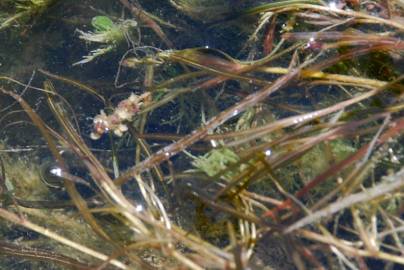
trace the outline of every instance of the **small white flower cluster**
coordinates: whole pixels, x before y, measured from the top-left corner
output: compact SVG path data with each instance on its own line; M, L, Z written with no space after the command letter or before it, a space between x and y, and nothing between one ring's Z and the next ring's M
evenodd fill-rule
M126 99L121 101L110 115L107 115L102 109L99 115L94 116L93 125L93 130L90 136L93 140L97 140L105 133L111 131L117 136L122 136L128 129L126 122L132 121L137 112L139 112L140 108L144 103L145 100L150 97L150 93L145 93L139 96L133 93Z

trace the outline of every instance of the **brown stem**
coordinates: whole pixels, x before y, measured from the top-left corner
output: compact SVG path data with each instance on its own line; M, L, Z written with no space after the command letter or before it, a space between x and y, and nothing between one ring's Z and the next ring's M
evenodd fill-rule
M35 248L22 247L22 246L9 243L4 241L0 241L0 255L6 255L16 257L22 257L28 259L41 261L50 262L64 266L70 269L85 270L89 270L93 268L86 264L80 262L72 258L65 256L53 253L49 251Z
M170 48L174 47L173 43L169 40L159 25L141 8L139 4L136 6L132 4L127 0L119 0L123 6L124 6L130 10L132 14L136 17L142 22L153 30L157 35L165 44L167 46Z

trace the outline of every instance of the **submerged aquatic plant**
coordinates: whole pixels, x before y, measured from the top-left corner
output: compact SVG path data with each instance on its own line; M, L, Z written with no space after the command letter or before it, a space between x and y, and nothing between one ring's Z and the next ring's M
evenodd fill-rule
M122 136L124 132L128 131L127 123L133 121L134 117L141 109L150 97L150 93L146 93L140 96L136 96L133 92L128 98L120 102L114 110L111 115L106 115L102 109L100 114L94 117L93 124L93 131L90 136L95 140L100 138L103 134L111 131L117 136Z
M75 30L80 34L79 38L86 41L85 42L102 44L102 46L96 49L91 51L89 55L83 57L84 59L73 64L76 65L88 63L92 61L96 58L106 54L116 49L118 45L126 41L131 45L133 45L137 42L131 33L136 29L137 29L138 25L136 21L131 19L125 20L115 23L107 16L97 16L92 19L91 23L94 29L94 32L85 32L81 30Z
M27 84L5 76L0 77L1 144L0 155L0 219L9 222L0 226L0 253L18 257L23 264L28 258L27 269L36 267L32 259L44 262L43 268L54 269L54 264L75 269L101 268L126 269L184 268L189 269L328 269L332 268L369 269L391 268L403 265L403 194L404 134L402 55L402 10L398 1L389 1L387 16L382 14L383 4L372 11L368 3L339 5L312 0L264 1L164 1L144 1L145 9L138 3L121 0L122 7L131 12L134 21L112 21L110 16L97 16L92 19L93 32L78 31L81 39L100 45L99 52L115 50L140 25L149 28L154 34L143 31L139 45L121 58L119 76L132 82L112 89L115 74L101 74L103 79L89 79L73 68L68 78L42 69ZM178 37L185 31L188 36L209 34L212 29L233 38L220 48L192 48ZM34 237L23 235L17 243L10 223L39 234ZM99 12L104 7L99 1L90 9L85 2L71 6ZM201 29L189 23L192 19L210 22ZM168 18L178 32L161 30ZM174 7L190 16L186 18L168 13ZM98 57L96 50L78 63L86 63ZM30 166L21 166L20 159L30 162ZM50 164L55 165L56 171L48 171ZM117 1L111 1L111 10L115 9ZM105 68L100 61L94 68ZM33 125L41 136L34 136ZM14 264L5 259L6 267ZM217 9L209 16L211 6ZM117 136L102 136L109 132Z
M51 1L49 0L16 0L18 1L14 1L16 5L17 8L21 10L28 10L41 8L45 7L51 3Z
M174 6L179 10L194 19L200 20L206 22L213 20L217 20L220 16L229 11L234 1L222 0L207 0L209 1L203 0L170 0L170 3Z
M0 30L3 30L17 24L23 24L33 19L37 16L41 14L52 5L58 1L56 0L16 0L14 1L8 1L9 9L11 10L9 14L6 13L2 16L3 18L0 17ZM11 13L13 9L14 13ZM7 5L7 0L5 4Z
M230 165L238 162L239 158L236 153L226 148L220 149L213 149L205 155L198 157L193 161L193 165L197 168L205 173L211 177L216 175L223 171Z

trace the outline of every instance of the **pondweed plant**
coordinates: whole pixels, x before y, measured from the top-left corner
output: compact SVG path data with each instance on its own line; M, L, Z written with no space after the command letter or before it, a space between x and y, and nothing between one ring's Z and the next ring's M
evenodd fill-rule
M137 26L137 22L134 20L125 20L119 23L115 23L109 18L105 16L97 16L92 18L91 23L94 29L94 32L86 32L79 30L76 31L80 34L79 38L87 42L94 43L99 43L104 45L92 51L90 55L84 56L84 59L73 64L74 65L83 64L92 61L97 57L101 56L115 49L121 42L127 41L131 46L135 46L137 42L131 33ZM137 38L138 41L140 38Z
M0 168L1 266L8 269L351 269L399 269L404 265L403 232L404 151L402 134L404 130L403 105L403 7L401 1L346 2L300 1L221 1L216 5L210 0L204 7L201 1L105 1L86 3L58 1L50 13L44 13L43 24L54 22L63 10L72 11L72 21L66 15L58 24L58 31L72 32L62 43L60 55L49 55L47 70L39 68L25 78L11 78L3 68L0 75L0 117L1 133ZM74 29L83 29L90 20L95 31L79 32L82 39L112 47L118 56L93 60L95 53L81 61L87 65L71 66L85 50L77 40ZM125 25L139 31L141 38L129 43L129 52L117 43L125 41L130 30ZM199 45L180 37L202 35L209 38L213 30L215 39Z

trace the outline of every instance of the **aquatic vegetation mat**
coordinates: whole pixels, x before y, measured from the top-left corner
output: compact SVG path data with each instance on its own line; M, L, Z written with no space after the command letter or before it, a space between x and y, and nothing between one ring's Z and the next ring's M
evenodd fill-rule
M404 264L404 165L404 74L404 5L401 0L345 1L289 0L283 1L191 0L141 1L118 0L86 1L5 0L0 5L0 269L401 269Z

